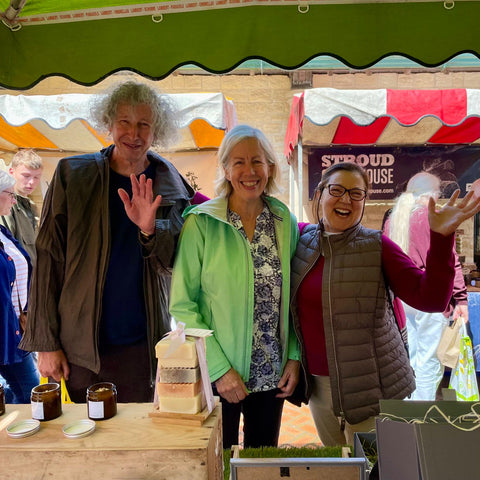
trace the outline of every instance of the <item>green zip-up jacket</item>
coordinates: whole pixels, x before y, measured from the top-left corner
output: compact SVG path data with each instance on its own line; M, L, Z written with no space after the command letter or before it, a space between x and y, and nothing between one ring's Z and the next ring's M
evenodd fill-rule
M216 198L205 203L188 208L184 213L186 220L181 234L173 271L170 305L170 312L176 321L184 322L187 328L213 329L213 335L207 338L207 361L211 382L216 381L232 367L238 372L244 381L249 379L253 333L254 289L253 263L248 243L239 231L227 221L228 199ZM287 359L300 360L298 341L289 318L290 262L296 248L299 234L296 220L285 205L275 198L266 196L265 200L274 216L278 249L282 267L282 279L281 323L280 327L284 366Z

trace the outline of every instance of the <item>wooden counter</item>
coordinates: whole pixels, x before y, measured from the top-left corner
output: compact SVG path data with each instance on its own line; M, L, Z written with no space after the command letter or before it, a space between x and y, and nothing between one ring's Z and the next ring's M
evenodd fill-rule
M201 427L167 424L163 425L153 421L148 415L153 409L153 404L118 404L118 414L110 420L96 421L96 429L91 435L77 439L65 438L61 428L69 422L88 417L86 404L63 405L63 414L57 419L41 423L40 430L32 436L18 439L10 438L4 430L0 432L0 454L1 478L20 480L68 480L96 478L106 478L110 480L126 480L155 479L221 480L223 476L221 417L221 407L219 404ZM31 418L31 409L29 405L7 405L5 416L17 409L19 414L15 421Z

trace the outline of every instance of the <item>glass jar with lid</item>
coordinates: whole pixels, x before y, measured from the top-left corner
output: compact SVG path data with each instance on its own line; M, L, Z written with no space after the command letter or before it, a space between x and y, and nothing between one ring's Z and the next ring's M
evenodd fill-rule
M117 412L117 392L116 387L113 383L107 382L99 382L88 387L86 397L88 409L88 417L93 420L104 420L113 417Z
M54 419L58 417L62 414L61 393L61 389L59 383L47 383L38 385L31 390L31 398L32 418L42 421L46 421Z

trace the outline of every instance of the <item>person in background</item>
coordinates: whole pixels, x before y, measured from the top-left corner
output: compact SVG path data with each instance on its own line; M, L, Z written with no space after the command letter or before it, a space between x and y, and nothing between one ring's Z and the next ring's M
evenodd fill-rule
M455 276L453 292L443 313L437 312L425 312L408 305L404 301L404 307L409 344L410 362L415 373L416 388L412 395L411 400L435 401L437 388L443 378L444 368L436 356L436 352L442 333L450 318L455 319L460 316L468 323L468 297L460 262L453 244L453 254L455 261ZM391 214L385 225L385 233L406 252L416 265L424 271L426 267L428 249L430 244L430 230L428 218L428 203L430 198L439 201L441 184L439 177L426 172L420 172L412 177L409 181L405 192L397 198Z
M284 399L291 395L298 381L299 365L298 343L289 320L288 303L290 284L290 263L298 238L297 222L284 204L270 195L275 189L278 166L272 146L261 131L246 125L238 125L226 135L219 149L219 176L216 187L217 198L189 208L184 214L186 218L178 248L173 273L170 312L176 321L184 322L187 327L210 329L214 332L207 340L207 361L214 392L219 395L222 403L223 433L223 445L226 449L238 443L240 414L244 415L244 447L277 446Z
M473 199L473 192L457 203L458 190L441 210L436 211L433 199L429 202L428 215L431 232L429 252L425 270L419 269L400 248L380 231L368 229L361 225L369 184L367 172L356 163L338 163L325 170L314 197L316 224L308 225L302 231L292 266L291 310L302 353L302 364L307 376L306 397L321 440L324 445L352 444L354 432L375 429L374 417L379 414L379 399L405 399L415 390L415 378L393 309L393 294L422 311L443 311L450 300L455 274L453 248L455 230L459 224L480 210L480 199Z
M39 382L39 376L31 354L18 348L22 333L20 315L26 309L28 289L31 270L30 260L26 252L19 243L4 226L0 224L0 374L5 384L5 395L7 403L30 403L30 392ZM6 172L0 169L0 215L7 215L16 201L14 190L15 179Z
M176 136L175 113L168 99L145 84L126 82L115 87L108 95L100 96L94 112L99 124L109 131L114 143L98 153L65 158L59 162L46 195L37 242L37 265L32 282L28 325L19 348L38 352L38 367L42 376L59 381L64 376L72 401L84 403L87 386L100 381L113 382L117 388L119 402L149 402L153 400L156 366L154 346L170 328L168 302L171 270L175 248L183 223L182 214L194 192L172 164L149 149L153 145L165 145Z
M30 149L25 149L17 152L12 159L9 171L16 181L14 188L16 196L16 202L13 206L9 214L0 217L0 221L20 243L27 252L33 265L35 264L36 259L35 242L38 223L38 211L36 205L30 197L39 184L41 180L43 169L43 163L41 157L34 151Z

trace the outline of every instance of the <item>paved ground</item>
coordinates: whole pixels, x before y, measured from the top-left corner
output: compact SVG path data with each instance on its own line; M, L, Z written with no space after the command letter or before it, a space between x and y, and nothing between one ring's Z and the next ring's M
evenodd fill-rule
M295 446L302 446L310 444L320 445L321 444L314 425L308 406L297 407L288 402L285 402L283 412L281 428L279 440L279 445L284 446L288 445ZM242 426L240 426L240 445L243 444Z
M308 407L304 405L300 408L288 402L285 402L284 407L279 441L279 445L283 445L286 444L294 446L301 446L314 443L313 444L317 445L321 443Z

